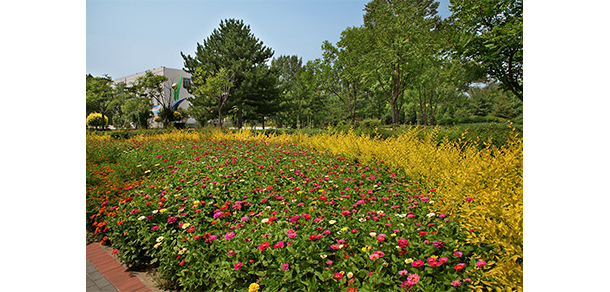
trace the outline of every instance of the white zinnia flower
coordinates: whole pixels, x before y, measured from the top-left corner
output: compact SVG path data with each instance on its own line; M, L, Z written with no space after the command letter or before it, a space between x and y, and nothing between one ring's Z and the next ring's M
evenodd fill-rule
M162 241L164 238L163 236L159 236L156 240L157 243L158 241L158 243Z

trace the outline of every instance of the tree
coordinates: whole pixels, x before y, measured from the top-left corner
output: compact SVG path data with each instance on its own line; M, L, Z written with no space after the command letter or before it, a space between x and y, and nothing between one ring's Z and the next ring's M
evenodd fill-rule
M233 78L229 74L227 70L223 68L216 74L209 72L203 72L201 68L196 68L195 72L192 76L192 82L196 87L193 93L194 97L188 99L191 103L191 112L196 113L195 117L200 124L203 125L212 117L212 113L217 113L218 124L221 128L223 124L223 114L226 113L225 105L227 101L233 82Z
M233 78L233 86L227 100L227 107L235 107L237 116L237 125L240 129L243 125L244 114L248 114L250 117L263 115L265 105L270 103L269 99L278 98L272 95L275 84L272 80L277 80L277 76L270 76L269 67L265 64L273 55L273 51L265 46L251 33L249 25L245 25L243 20L228 19L220 22L219 28L213 30L212 34L203 41L203 45L198 43L194 56L181 54L184 60L184 70L192 74L196 73L196 68L200 68L204 72L218 73L224 67Z
M502 83L502 88L513 93L519 100L523 101L523 0L451 0L450 9L452 13L450 19L453 23L457 38L453 43L457 54L467 61L475 61L484 69L488 76Z
M402 1L374 0L365 5L364 26L367 33L368 54L365 59L368 69L368 76L378 82L386 100L391 107L393 125L398 123L398 111L401 104L400 100L405 89L410 86L423 71L424 67L421 57L434 53L429 51L428 43L430 39L430 31L435 29L441 18L436 14L439 3L432 0L408 0Z
M102 120L108 119L109 109L112 101L115 97L111 78L107 75L99 77L95 77L90 74L86 74L86 111L87 115L94 112L100 113L102 116ZM107 124L100 124L103 130Z
M147 101L154 100L162 107L158 115L162 118L163 126L167 127L173 118L172 99L171 88L164 83L169 79L166 76L156 75L149 71L147 71L144 75L137 78L133 86L136 97Z
M135 128L149 128L149 119L152 118L151 105L150 101L146 98L135 97L127 99L121 107L127 120L132 123Z
M307 97L303 95L301 75L303 68L302 59L295 55L290 56L282 55L277 58L273 58L271 62L271 68L277 70L278 75L279 107L279 114L276 121L279 124L285 123L290 124L294 127L302 127L304 99Z
M363 43L364 41L363 28L359 27L348 27L346 30L342 31L340 40L335 48L330 42L326 41L322 45L324 60L324 88L336 96L342 102L349 114L351 125L355 122L358 100L362 90L363 78L362 64L364 60Z
M303 71L298 76L297 96L299 96L301 105L300 105L298 114L302 114L303 118L299 125L303 128L302 124L311 127L319 126L329 119L329 107L327 101L327 96L322 87L322 78L321 69L322 63L321 59L316 59L312 61L308 61L303 67Z

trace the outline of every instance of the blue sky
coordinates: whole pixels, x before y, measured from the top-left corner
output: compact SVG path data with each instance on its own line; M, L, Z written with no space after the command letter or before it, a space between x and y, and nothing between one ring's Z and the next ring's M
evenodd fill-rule
M86 72L96 76L107 75L117 78L163 66L171 68L182 68L183 62L180 52L190 55L194 54L197 43L202 43L219 24L221 20L230 18L241 19L249 25L254 35L275 51L274 58L283 55L296 55L303 58L304 62L321 57L321 44L325 39L335 43L339 40L341 31L348 27L361 25L364 6L371 0L251 0L247 1L231 0L216 1L210 0L188 0L178 1L156 0L86 0ZM439 10L442 16L450 15L447 9L448 0L440 0Z

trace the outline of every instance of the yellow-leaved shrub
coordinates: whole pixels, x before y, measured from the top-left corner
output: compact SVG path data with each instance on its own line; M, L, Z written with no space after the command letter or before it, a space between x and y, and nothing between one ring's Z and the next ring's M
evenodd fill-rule
M425 185L437 189L439 194L444 197L439 207L450 212L460 221L465 230L476 230L469 233L467 243L485 247L489 251L484 254L477 255L478 259L487 261L491 268L484 273L480 270L473 272L471 287L475 290L480 290L484 284L503 291L523 291L523 273L522 265L523 249L523 141L514 131L506 145L500 149L487 142L481 150L472 143L462 143L463 141L444 141L438 144L435 130L423 132L423 139L417 137L422 135L418 129L409 129L396 137L382 139L356 135L352 132L344 133L328 132L323 134L310 136L300 135L294 139L317 148L323 148L338 154L365 162L373 160L383 161L397 168L404 170L407 175ZM464 198L474 198L469 202L464 204Z

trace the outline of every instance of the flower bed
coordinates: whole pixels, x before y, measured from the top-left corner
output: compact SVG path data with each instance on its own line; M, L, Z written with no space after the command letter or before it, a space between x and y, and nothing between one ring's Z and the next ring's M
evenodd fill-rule
M473 271L483 272L494 265L475 256L481 252L480 247L463 244L470 231L465 230L444 211L436 208L443 198L433 189L424 188L382 162L361 164L338 155L295 144L256 140L221 140L211 139L178 141L149 139L145 141L122 141L90 140L87 145L87 159L103 160L101 152L111 152L116 163L88 165L88 178L94 172L103 179L93 180L88 189L88 228L96 237L113 246L118 257L126 264L136 266L151 264L156 265L166 287L188 291L435 291L466 291L470 285L479 279L469 278ZM125 185L107 184L112 169L121 169ZM473 202L469 200L460 203L466 207Z

